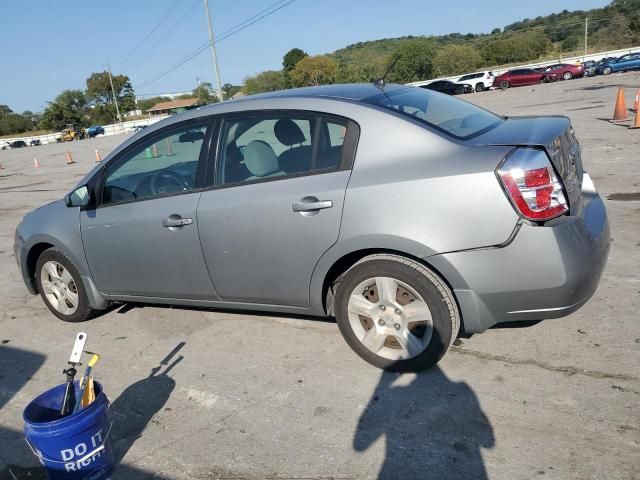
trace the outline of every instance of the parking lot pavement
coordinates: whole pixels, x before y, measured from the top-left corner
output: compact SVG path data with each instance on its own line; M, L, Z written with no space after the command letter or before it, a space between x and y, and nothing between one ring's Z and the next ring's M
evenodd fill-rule
M0 261L0 472L10 464L15 471L37 464L22 439L22 409L33 396L63 379L61 372L75 333L81 329L89 334L88 348L103 355L95 373L112 400L115 422L111 437L123 465L114 478L145 478L145 471L165 479L264 478L373 478L618 479L640 478L640 207L640 130L630 130L599 119L611 117L617 86L625 84L628 105L640 84L640 74L634 73L468 95L465 99L506 115L559 114L570 116L582 145L584 164L606 202L613 240L608 265L595 296L584 308L564 319L543 322L528 328L496 329L471 337L452 349L438 367L418 376L385 374L359 360L348 348L333 322L306 318L146 306L124 306L81 325L63 324L49 313L40 299L27 294L11 251L14 227L26 211L63 195L94 163L94 147L105 154L125 137L107 137L71 143L0 152ZM150 375L166 355L179 346L171 370ZM66 167L64 149L69 148L78 164ZM524 269L536 258L525 258L513 269ZM42 168L31 166L36 153Z

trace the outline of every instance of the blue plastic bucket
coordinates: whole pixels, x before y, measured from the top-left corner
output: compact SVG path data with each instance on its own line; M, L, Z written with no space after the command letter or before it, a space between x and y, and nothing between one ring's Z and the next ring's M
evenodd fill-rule
M113 471L114 461L109 438L111 427L109 401L98 382L94 382L96 397L93 403L73 414L63 417L59 414L66 385L59 385L39 395L25 409L23 415L26 440L34 453L40 460L50 480L96 480L107 479ZM76 393L78 390L78 382L75 383Z

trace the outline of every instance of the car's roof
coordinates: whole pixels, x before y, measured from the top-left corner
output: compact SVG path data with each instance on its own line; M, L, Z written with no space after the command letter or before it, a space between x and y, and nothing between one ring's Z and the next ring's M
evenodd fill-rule
M233 102L241 102L258 99L281 98L319 97L352 100L359 101L372 96L380 94L380 87L376 86L372 83L362 83L358 84L338 84L299 88L278 91L247 96ZM386 92L402 89L413 88L405 85L387 84L383 87Z

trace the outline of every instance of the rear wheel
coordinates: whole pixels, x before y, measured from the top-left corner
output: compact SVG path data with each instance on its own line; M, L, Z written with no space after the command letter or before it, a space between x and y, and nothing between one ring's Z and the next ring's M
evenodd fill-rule
M573 78L573 74L570 72L568 71L563 74L563 79L565 80L569 80Z
M95 312L90 306L79 272L68 257L62 252L54 248L50 248L42 253L36 263L35 273L38 290L45 304L54 315L66 322L79 322L89 319Z
M459 314L452 292L436 274L419 263L400 256L380 254L364 258L345 273L338 284L336 298L336 319L341 332L349 346L363 359L374 366L391 371L420 371L435 365L446 352L458 333L459 327Z
M457 95L463 94L464 92L464 87L460 86L461 87L456 87L455 91L453 92Z
M484 90L485 88L483 83L478 83L475 88L476 92L480 92Z
M503 90L505 90L509 88L510 86L509 82L507 81L501 81L500 84L500 88Z

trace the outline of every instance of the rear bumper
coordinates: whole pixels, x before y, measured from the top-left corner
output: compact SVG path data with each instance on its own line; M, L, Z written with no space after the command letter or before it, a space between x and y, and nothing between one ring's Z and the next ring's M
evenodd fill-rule
M597 287L607 260L610 242L609 228L604 203L595 190L589 177L585 174L581 199L572 216L558 217L544 226L522 224L510 243L504 246L438 255L426 259L445 276L452 286L460 307L465 329L469 333L479 333L498 323L563 317L577 310L590 299Z

